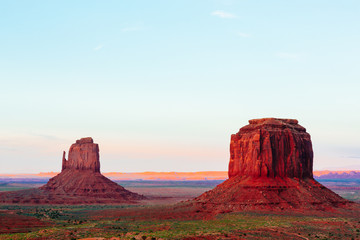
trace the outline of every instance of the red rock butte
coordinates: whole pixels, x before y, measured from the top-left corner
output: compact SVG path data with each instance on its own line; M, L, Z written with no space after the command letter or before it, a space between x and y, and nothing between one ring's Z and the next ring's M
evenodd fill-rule
M76 141L76 143L71 145L69 152L68 160L65 159L66 151L63 152L62 171L66 169L83 170L90 170L94 172L100 172L99 149L98 144L94 144L92 138L88 137L89 138L83 138Z
M229 179L211 190L189 202L200 211L211 211L216 213L246 210L295 210L301 212L305 210L331 210L352 207L354 203L342 198L313 179L313 153L311 139L305 128L299 125L296 119L264 118L251 120L248 125L242 127L238 133L232 135L230 145Z
M263 118L265 119L256 119L248 121L250 124L240 129L238 133L231 135L230 149L229 178L238 176L261 177L284 177L305 179L304 178L313 178L313 153L311 139L305 128L299 125L297 120L289 119Z
M130 203L145 199L144 196L131 192L107 178L100 173L99 148L98 144L93 143L93 138L82 138L71 145L68 156L68 161L65 157L66 153L63 153L62 164L62 172L49 180L47 184L37 189L30 189L11 192L0 193L0 203L18 203L41 204L82 204L105 203Z

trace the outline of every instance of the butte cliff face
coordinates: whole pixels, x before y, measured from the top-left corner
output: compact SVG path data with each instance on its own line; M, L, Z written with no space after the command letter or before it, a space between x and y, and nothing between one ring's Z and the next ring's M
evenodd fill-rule
M42 204L81 204L104 203L129 203L144 199L144 196L131 192L107 178L100 173L99 148L98 144L94 143L92 138L82 138L70 146L68 157L66 161L66 152L63 153L62 164L62 171L56 176L50 179L47 184L37 189L32 189L0 194L0 202Z
M98 144L94 144L92 138L88 137L89 138L83 138L75 142L77 143L72 144L69 151L68 159L67 161L65 157L66 153L64 150L63 154L62 167L62 171L66 169L83 170L89 170L95 172L100 172L99 149Z
M230 178L238 176L265 177L271 177L308 178L312 178L313 154L311 139L305 128L299 125L297 120L291 119L285 119L265 118L263 119L256 119L248 121L250 124L241 128L239 132L231 136L230 151L230 160L228 173Z
M305 128L299 125L297 120L291 119L266 118L250 120L249 125L242 127L239 132L231 136L229 169L228 171L229 179L211 190L188 202L199 211L212 212L216 213L246 210L296 210L301 212L305 210L331 210L349 207L352 203L342 198L313 179L313 153L311 139Z

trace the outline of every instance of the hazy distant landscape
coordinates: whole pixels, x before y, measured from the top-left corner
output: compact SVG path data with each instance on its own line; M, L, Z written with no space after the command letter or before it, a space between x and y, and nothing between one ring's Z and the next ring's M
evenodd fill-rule
M185 174L172 172L170 173L128 173L110 174L104 173L105 176L108 176L122 186L132 191L147 195L151 195L161 197L167 197L174 202L193 198L223 182L226 178L228 172L214 172L215 174L208 176L209 179L217 179L215 180L198 180L203 177L204 173L187 173ZM360 202L360 171L314 171L315 179L341 196L352 201ZM34 175L26 177L22 175L6 177L0 175L0 191L12 191L39 187L47 183L50 177L38 177ZM139 178L130 180L119 180L120 176L127 178ZM155 178L159 180L149 180L149 178ZM186 175L190 179L186 181ZM181 178L185 180L175 180Z

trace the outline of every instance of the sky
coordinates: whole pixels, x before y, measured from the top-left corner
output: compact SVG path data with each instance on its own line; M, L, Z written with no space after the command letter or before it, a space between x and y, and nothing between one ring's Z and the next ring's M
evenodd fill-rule
M356 0L333 1L325 0L258 0L216 0L148 1L144 0L102 1L40 1L2 0L0 4L0 110L0 173L31 173L60 171L62 155L77 139L90 136L100 146L101 172L186 171L228 170L230 136L235 133L251 119L266 117L295 118L312 136L315 170L360 169L360 2Z

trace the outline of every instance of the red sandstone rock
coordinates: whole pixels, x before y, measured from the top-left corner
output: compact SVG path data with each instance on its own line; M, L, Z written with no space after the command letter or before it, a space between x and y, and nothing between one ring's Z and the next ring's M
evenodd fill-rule
M284 177L304 179L305 178L312 178L313 154L310 136L303 127L299 125L297 120L289 119L263 118L265 119L255 119L249 121L250 125L242 127L238 133L231 136L230 151L229 178L237 176L266 177Z
M313 179L313 154L310 136L303 127L299 125L297 120L288 119L265 118L250 120L248 125L240 129L238 133L231 136L230 150L229 179L211 190L189 202L184 206L195 208L197 212L207 212L211 214L244 210L268 210L272 211L283 210L295 210L301 212L305 210L332 210L342 208L351 208L356 204L342 198Z
M89 138L83 138L75 142L77 143L72 144L69 151L68 160L65 159L65 153L64 151L62 169L86 170L90 170L94 172L100 172L99 149L98 144L94 144L92 138L88 137Z
M92 138L82 138L70 146L68 161L65 157L66 153L63 151L62 164L62 172L49 180L47 184L37 189L32 189L22 190L14 192L0 193L0 203L20 203L43 204L81 204L104 203L131 203L145 198L144 196L131 192L116 183L105 177L100 173L99 150L98 144L93 143Z

